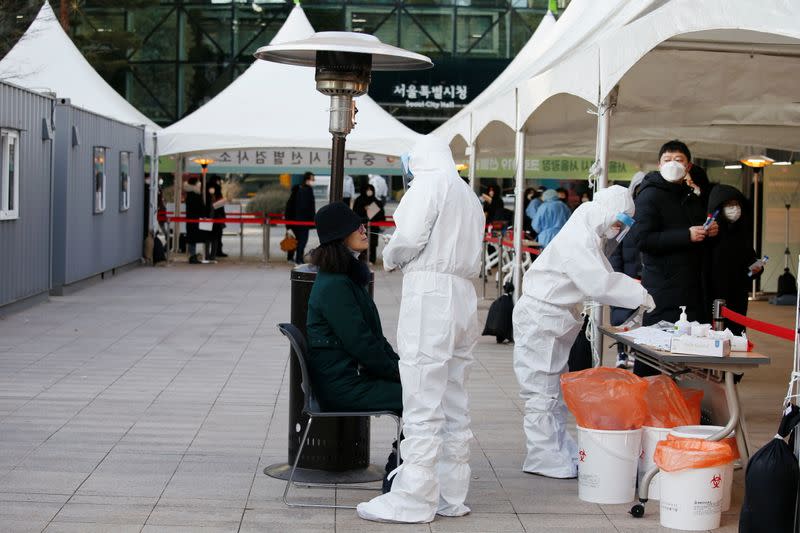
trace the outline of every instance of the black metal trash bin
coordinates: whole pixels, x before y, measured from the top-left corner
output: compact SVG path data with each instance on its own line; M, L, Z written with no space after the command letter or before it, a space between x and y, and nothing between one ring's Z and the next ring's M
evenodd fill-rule
M294 478L300 482L348 483L365 482L383 479L383 469L370 463L370 420L366 418L316 418L311 428ZM265 474L282 479L288 479L290 465L294 462L308 418L303 413L303 393L301 387L301 370L293 355L290 359L290 372L288 446L288 464L271 465L264 470ZM311 265L300 265L291 271L291 323L305 334L308 302L316 275L316 268ZM373 294L374 280L370 280L369 293Z

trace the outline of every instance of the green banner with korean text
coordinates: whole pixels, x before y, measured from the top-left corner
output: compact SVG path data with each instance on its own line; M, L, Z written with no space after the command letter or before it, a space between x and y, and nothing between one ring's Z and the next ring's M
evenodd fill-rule
M587 179L593 160L580 158L558 157L550 157L542 158L530 157L525 160L525 179L561 179L578 180ZM478 157L476 164L476 176L480 178L513 178L515 171L515 161L513 157L498 157L494 158ZM610 161L608 181L629 181L639 169L638 164L621 161Z

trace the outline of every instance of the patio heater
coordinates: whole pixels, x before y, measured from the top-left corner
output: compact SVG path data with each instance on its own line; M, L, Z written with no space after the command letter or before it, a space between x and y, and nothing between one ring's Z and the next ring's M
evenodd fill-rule
M431 68L433 64L428 57L383 43L375 36L352 32L319 32L306 39L261 47L256 51L255 56L260 59L285 64L315 68L316 90L331 98L329 130L332 136L331 180L330 201L342 201L345 148L346 137L354 127L357 110L353 98L366 94L371 78L371 71L405 71Z
M763 213L759 204L764 201L760 197L759 186L759 182L763 183L763 168L774 163L773 159L765 155L750 155L740 160L741 163L753 169L753 246L759 258L762 254L761 245L761 231L762 227L760 214ZM751 300L755 301L759 298L758 291L760 288L760 277L752 281L752 289Z
M366 94L373 70L398 71L425 69L434 66L428 57L385 44L372 35L350 32L319 32L305 39L261 47L254 53L258 59L285 64L315 68L316 89L330 98L329 131L332 137L330 202L340 202L343 196L345 145L346 137L355 126L356 108L354 98ZM314 423L308 435L302 458L297 456L302 432L309 420L302 413L304 399L301 383L301 372L295 356L290 360L288 462L271 465L265 468L265 474L286 480L296 460L298 468L293 479L303 482L332 483L349 483L379 480L383 475L382 468L369 464L370 436L369 419L346 418L327 418ZM308 264L293 268L291 275L291 323L305 333L308 299L316 277L316 270ZM372 280L369 286L372 293Z
M207 170L209 165L214 163L216 160L209 158L198 157L191 160L201 166L202 184L202 193L203 203L206 204L206 180Z

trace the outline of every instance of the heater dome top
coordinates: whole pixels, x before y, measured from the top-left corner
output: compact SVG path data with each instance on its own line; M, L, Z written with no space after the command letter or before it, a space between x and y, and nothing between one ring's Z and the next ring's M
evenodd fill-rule
M328 32L318 32L306 39L265 46L258 49L254 55L259 59L280 63L301 66L316 67L317 51L356 53L372 55L372 70L398 71L407 70L417 70L430 68L434 65L427 56L382 43L376 36L354 32L346 32L330 31Z

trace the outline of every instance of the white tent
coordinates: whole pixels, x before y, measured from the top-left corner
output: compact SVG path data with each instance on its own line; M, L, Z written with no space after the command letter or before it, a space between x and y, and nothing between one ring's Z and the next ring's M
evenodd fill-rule
M242 148L331 148L331 137L328 131L328 118L329 98L315 91L314 69L255 60L252 65L227 88L196 111L160 132L158 136L159 152L163 155L197 153ZM378 154L399 155L409 150L419 135L398 121L365 95L356 99L358 113L356 117L357 125L347 139L348 150ZM307 38L315 33L299 4L293 10L271 44Z
M650 4L651 0L608 0L604 1L588 0L573 0L556 23L551 13L544 18L534 34L510 64L493 83L461 111L438 128L435 133L449 140L459 135L467 145L473 145L480 134L490 136L486 141L487 150L493 152L504 144L507 151L513 151L513 130L516 126L517 111L514 90L516 86L564 61L577 51L588 47L601 36L610 32L638 14ZM505 124L506 130L496 127ZM497 139L490 138L495 131ZM484 146L477 146L482 151Z
M148 153L152 153L152 133L162 129L136 109L118 93L93 69L61 27L49 3L45 1L37 16L23 36L0 62L0 79L39 92L51 92L62 98L69 98L72 104L95 113L126 123L145 126L145 147Z
M519 85L520 105L518 121L526 132L529 147L539 153L594 154L595 136L592 119L584 112L589 105L599 105L618 85L619 95L611 127L610 150L614 155L652 162L659 144L669 137L683 136L694 144L698 155L721 159L735 159L754 147L796 150L800 147L800 133L793 129L800 121L800 111L794 79L786 74L800 65L800 5L773 0L754 5L744 0L710 0L700 3L682 0L656 1L651 9L541 75ZM512 98L510 90L504 98Z
M492 111L473 121L471 140L480 152L514 153L517 161L518 193L521 189L525 153L595 156L606 167L610 151L616 157L653 162L659 144L678 135L689 141L698 155L723 159L735 159L754 146L799 150L797 83L786 73L795 70L800 53L800 4L776 0L753 3L746 0L651 0L641 2L615 2L620 8L583 42L561 58L531 78L492 95L492 100L500 101L507 108L516 107L516 114ZM559 36L562 22L579 3L573 2L550 34ZM490 101L482 106L488 110L500 109ZM600 119L587 113L597 108ZM618 102L614 89L619 86Z

